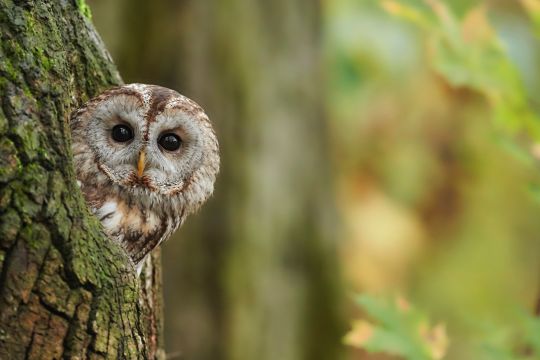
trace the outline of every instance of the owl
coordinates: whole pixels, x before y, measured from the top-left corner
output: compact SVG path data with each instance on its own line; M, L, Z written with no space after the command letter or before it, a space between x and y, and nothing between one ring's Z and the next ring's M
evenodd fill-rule
M75 170L77 179L89 208L101 222L108 237L120 244L140 271L143 261L149 252L170 236L184 221L188 215L196 211L212 194L216 177L219 170L219 153L218 142L211 123L202 108L191 100L170 89L153 85L132 84L109 89L72 113L70 121Z

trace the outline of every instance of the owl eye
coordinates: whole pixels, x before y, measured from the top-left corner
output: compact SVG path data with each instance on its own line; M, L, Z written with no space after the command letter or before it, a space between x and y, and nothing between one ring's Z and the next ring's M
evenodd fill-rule
M179 136L173 133L166 133L161 136L158 140L158 144L163 148L166 150L170 151L174 151L179 149L180 147L182 142Z
M129 126L125 125L117 125L113 127L112 132L112 138L117 142L126 142L132 139L133 139L134 135L133 136L133 131Z

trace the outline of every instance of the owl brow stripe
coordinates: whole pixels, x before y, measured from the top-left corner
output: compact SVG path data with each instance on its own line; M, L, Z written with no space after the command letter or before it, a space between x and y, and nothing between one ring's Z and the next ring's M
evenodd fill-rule
M142 104L144 104L144 98L140 92L124 87L115 87L106 91L102 96L105 95L124 95L133 96L137 98L141 103Z
M92 98L85 104L70 114L70 125L77 128L81 126L82 115L90 111L95 110L95 107L103 101L107 100L110 96L119 95L135 96L142 106L144 103L144 99L142 95L138 92L134 90L127 88L124 86L119 86L108 89L101 94ZM82 126L86 126L86 121Z
M176 92L172 90L156 86L151 88L151 95L149 109L147 116L147 121L150 123L154 121L156 116L161 113L169 102L171 98L178 96Z
M203 109L198 106L197 104L192 101L188 102L190 103L184 104L176 104L170 108L173 109L179 110L192 116L194 120L198 121L199 122L208 122L208 120L204 118L206 114L205 114Z
M158 86L150 86L152 85L146 87L149 88L150 96L148 111L146 115L146 123L147 125L146 130L143 135L143 140L148 142L149 138L149 124L155 121L156 116L163 112L166 106L169 102L171 98L178 96L176 92L170 89L165 88Z

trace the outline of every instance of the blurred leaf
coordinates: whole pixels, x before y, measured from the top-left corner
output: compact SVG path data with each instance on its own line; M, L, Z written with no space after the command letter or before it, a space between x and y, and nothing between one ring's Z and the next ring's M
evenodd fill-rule
M373 297L369 295L362 295L356 299L358 303L373 320L373 324L364 320L354 322L351 331L346 335L344 342L349 345L364 349L370 352L383 352L404 357L408 359L421 360L442 359L446 353L448 345L448 339L444 325L440 324L434 327L430 327L426 316L408 303L404 298L398 297L394 301Z
M469 11L465 18L463 22L462 28L464 41L468 43L473 42L487 42L491 41L494 37L495 33L488 20L486 14L486 7L483 5L481 5Z
M413 9L397 1L382 1L382 6L390 13L426 28L427 43L431 62L434 69L455 87L468 87L484 95L491 105L495 123L509 133L514 134L524 130L533 139L540 139L540 119L532 110L528 100L526 90L516 66L512 63L502 44L489 23L486 7L481 4L468 11L463 19L459 19L446 4L439 0L425 0L431 10L421 11L417 8ZM526 1L531 8L536 8L536 2ZM436 21L432 22L427 21L434 13Z
M537 356L540 356L540 320L538 317L532 316L524 312L522 315L522 321L523 331L525 335L525 338L529 345Z
M348 333L346 335L344 339L344 343L348 345L359 347L365 346L372 337L374 332L374 328L372 324L364 320L360 320L352 322L352 330Z
M361 295L356 300L371 320L358 320L352 323L352 330L344 337L344 344L363 349L369 352L385 353L415 360L441 360L446 356L449 344L449 338L444 324L430 325L427 317L424 313L413 306L402 297L398 297L392 300L368 295ZM492 324L486 325L483 337L475 342L483 359L498 360L530 360L540 358L540 319L524 311L518 311L517 322L511 326L503 326Z
M531 19L535 28L535 29L537 36L540 36L540 0L521 0L521 2L526 11Z
M531 360L540 358L540 319L532 314L520 309L517 316L517 323L510 327L491 326L482 344L483 351L490 359L501 360Z
M425 341L427 345L433 359L443 359L446 353L449 343L448 334L447 336L446 328L444 324L439 324L434 327L430 329L427 326L421 329L421 336Z
M408 20L418 25L428 28L432 25L429 20L426 14L411 6L405 5L398 1L390 0L381 0L381 5L387 12L391 14Z

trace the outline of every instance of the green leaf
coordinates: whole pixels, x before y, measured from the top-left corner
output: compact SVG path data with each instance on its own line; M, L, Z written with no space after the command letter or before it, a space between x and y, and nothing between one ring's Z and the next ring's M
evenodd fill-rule
M358 321L353 326L353 330L347 335L345 342L350 345L362 348L369 352L383 352L414 360L442 359L446 351L448 340L443 326L430 327L425 315L407 303L404 299L399 297L395 299L379 298L364 294L356 298L356 301L373 321L373 324L366 321Z

